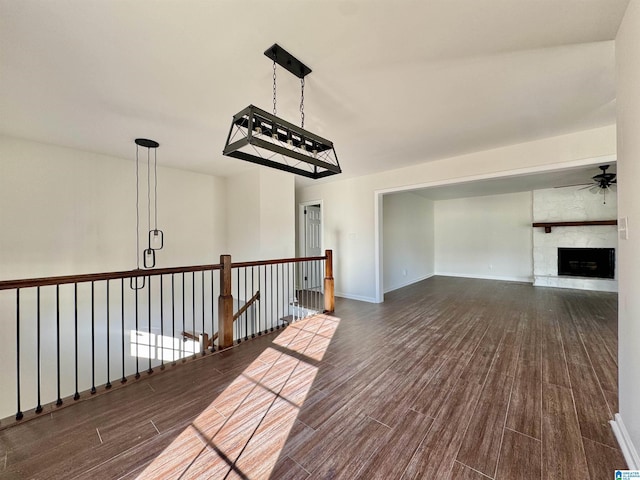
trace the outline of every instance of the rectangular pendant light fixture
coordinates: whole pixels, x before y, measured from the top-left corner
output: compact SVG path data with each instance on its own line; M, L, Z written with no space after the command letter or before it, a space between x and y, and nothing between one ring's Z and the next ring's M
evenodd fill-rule
M232 157L315 179L341 173L341 169L332 142L277 117L257 107L250 105L234 116L223 154Z
M312 70L276 44L264 52L266 56L274 61L274 115L250 104L234 116L223 152L224 155L265 166L315 179L321 178L341 173L339 162L332 142L322 137L280 118L275 115L275 63L279 64L291 73L300 78L302 82L301 112L304 126L304 78Z

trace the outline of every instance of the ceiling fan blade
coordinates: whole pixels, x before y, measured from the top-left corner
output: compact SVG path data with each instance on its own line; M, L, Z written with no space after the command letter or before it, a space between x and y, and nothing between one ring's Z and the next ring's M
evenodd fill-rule
M594 194L600 193L601 190L602 192L602 188L599 185L595 185L591 187L590 186L589 191Z
M579 184L574 184L558 186L552 187L555 188L563 188L581 186L588 186L593 185L590 183L583 183Z

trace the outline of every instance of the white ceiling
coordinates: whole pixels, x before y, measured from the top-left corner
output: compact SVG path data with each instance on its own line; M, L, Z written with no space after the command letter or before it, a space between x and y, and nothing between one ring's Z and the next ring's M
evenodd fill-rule
M254 0L0 0L0 133L125 158L133 158L135 137L147 137L159 141L158 163L216 175L229 175L254 166L221 155L232 116L251 103L270 111L272 106L272 64L262 53L276 41L313 69L305 81L305 128L334 141L345 176L358 175L615 123L614 37L629 0L357 0L341 1L319 0L264 1ZM298 123L299 80L280 68L278 72L278 116Z

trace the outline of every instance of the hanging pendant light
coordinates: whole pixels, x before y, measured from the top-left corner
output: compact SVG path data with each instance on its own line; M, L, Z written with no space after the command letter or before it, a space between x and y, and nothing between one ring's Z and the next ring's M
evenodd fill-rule
M157 192L158 188L157 171L157 147L154 147L154 168L153 170L154 184L154 226L152 230L149 222L149 248L155 251L163 249L163 238L164 236L163 231L158 229L158 199ZM150 193L151 189L150 182L148 180L148 190ZM150 172L150 168L148 164L148 173ZM149 206L151 203L149 199ZM157 142L153 142L157 144Z
M234 116L223 152L224 155L265 166L315 179L341 173L339 162L332 142L322 137L304 129L304 96L305 76L311 73L311 69L278 45L275 44L263 53L273 60L273 115L251 104ZM299 127L276 116L276 64L280 65L296 76L301 79L301 100L300 104L301 126Z
M157 150L159 143L153 140L141 138L135 139L136 147L136 248L137 268L140 269L140 255L139 223L140 218L139 211L139 147L147 148L147 195L148 245L143 251L143 264L144 268L153 268L156 264L156 258L155 251L163 248L164 238L163 231L158 229L157 224ZM154 215L155 221L153 230L151 227L152 208L151 193L151 148L154 152L154 203ZM142 287L140 287L136 284L136 288L142 288L144 287L144 277Z

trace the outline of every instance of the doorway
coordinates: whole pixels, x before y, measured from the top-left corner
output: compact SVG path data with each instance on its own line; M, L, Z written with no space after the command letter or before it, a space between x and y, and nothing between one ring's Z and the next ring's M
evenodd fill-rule
M322 201L312 201L299 204L298 241L298 246L299 256L304 257L313 257L322 256L323 248L323 234L322 205ZM306 290L317 290L321 289L323 276L320 268L304 268L298 274L300 288Z

